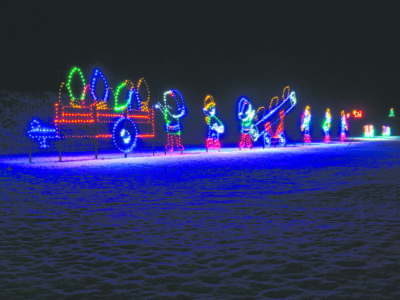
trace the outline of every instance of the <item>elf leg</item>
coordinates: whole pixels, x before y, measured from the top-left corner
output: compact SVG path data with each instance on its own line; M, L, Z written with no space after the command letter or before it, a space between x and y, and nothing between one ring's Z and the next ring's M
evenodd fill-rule
M218 138L213 141L213 145L216 149L220 150L221 146L220 144L220 140Z
M183 151L184 149L184 148L181 141L181 136L179 135L175 135L175 139L177 148L179 151Z
M208 150L209 149L213 147L213 139L211 138L207 138L206 142L206 146Z
M252 148L252 143L251 139L250 134L246 134L246 145L248 148Z
M239 147L240 149L244 147L245 145L245 135L243 132L241 135L241 139L239 143Z
M171 135L167 133L167 139L166 150L169 151L173 151L173 139L172 135Z

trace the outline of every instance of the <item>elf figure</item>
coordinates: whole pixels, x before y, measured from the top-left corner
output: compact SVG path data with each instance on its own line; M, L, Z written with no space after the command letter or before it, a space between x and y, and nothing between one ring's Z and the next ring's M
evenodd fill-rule
M310 128L311 116L310 107L308 106L306 106L301 118L301 130L303 133L304 142L307 143L311 143Z
M220 150L221 146L219 138L220 134L224 134L224 126L223 124L216 115L216 104L213 97L211 95L207 95L204 101L204 106L203 111L206 115L205 120L208 127L208 133L206 143L206 149L214 148Z
M241 120L241 139L239 143L239 149L244 148L244 147L251 148L252 144L250 132L256 112L252 107L251 103L244 97L243 97L239 100L238 105L238 119Z
M346 138L346 133L348 130L348 121L346 115L344 111L342 111L341 114L341 122L340 137L340 141L344 142Z
M324 138L324 143L329 143L330 141L330 137L331 119L331 115L329 107L326 111L325 116L325 120L323 124Z
M181 140L181 129L180 118L184 117L186 113L186 109L183 97L181 93L177 90L173 89L165 92L163 96L164 105L157 103L155 107L159 109L162 113L164 117L165 123L165 128L167 135L167 141L165 149L169 151L174 151L174 143L179 152L184 150Z

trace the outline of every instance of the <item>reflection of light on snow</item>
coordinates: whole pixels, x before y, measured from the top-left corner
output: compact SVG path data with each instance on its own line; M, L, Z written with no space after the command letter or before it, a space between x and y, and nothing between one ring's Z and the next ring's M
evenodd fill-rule
M240 152L237 147L222 147L220 152L206 152L204 148L191 148L184 151L182 155L180 152L164 154L164 151L156 151L154 156L149 151L137 152L131 154L126 158L119 152L114 151L98 153L98 159L95 159L94 152L77 153L69 152L62 153L62 162L58 162L58 151L50 155L42 156L33 154L31 166L28 159L24 156L14 159L7 157L1 157L0 162L12 163L25 165L33 167L56 168L106 168L130 168L134 165L136 169L138 164L149 165L155 165L159 164L172 165L176 167L198 162L202 164L205 162L209 163L213 161L222 161L228 166L232 160L240 159L244 162L266 160L286 159L289 156L293 157L300 154L309 155L318 155L319 152L325 151L330 152L329 148L336 149L346 147L348 143L339 144L339 143L329 145L314 143L312 145L302 146L296 144L296 146L290 145L286 147L274 147L268 148L256 147L251 150L243 148Z
M127 266L125 274L134 274L140 266L142 270L140 278L134 278L136 286L144 287L135 294L141 299L163 290L168 283L186 282L187 270L196 269L187 284L209 288L202 280L208 276L213 262L230 262L234 256L252 267L245 271L254 278L260 278L260 270L267 269L283 281L278 286L293 286L293 273L297 276L294 281L302 281L303 266L315 265L311 275L319 280L319 286L326 283L341 286L343 282L332 277L332 272L340 274L350 268L379 274L373 278L375 286L384 286L392 276L396 279L397 274L391 263L382 265L382 261L395 261L398 257L398 240L393 238L398 226L394 220L398 219L398 181L400 170L398 166L399 138L393 142L359 141L355 139L350 143L313 144L239 151L235 148L222 148L221 152L205 152L205 148L191 148L182 154L165 154L159 152L153 157L151 151L136 152L124 159L122 154L115 150L111 153L100 153L102 159L95 160L92 152L64 156L82 161L56 162L58 153L53 153L52 162L42 155L30 166L25 155L18 158L24 163L6 170L9 165L1 163L14 157L0 157L0 188L5 196L0 207L2 211L3 244L13 247L2 247L3 257L11 258L2 262L2 273L11 278L4 283L12 287L16 279L29 280L52 292L54 281L47 280L49 265L64 267L51 269L53 277L60 280L69 279L69 274L82 274L81 269L93 270L102 260L95 283L90 282L90 290L100 290L111 280L109 274L119 274L121 265ZM215 267L218 281L211 288L218 292L207 298L230 298L218 291L228 290L231 284L241 285L243 278L235 275L228 284L222 279L236 272L243 272L243 264L222 263ZM358 251L351 251L348 247L339 249L339 255L332 257L332 245L349 245ZM264 284L260 289L248 289L260 299L266 293ZM357 278L348 284L363 292L363 282ZM120 286L131 286L132 276L123 276ZM77 293L77 284L62 290L66 294ZM370 258L370 248L377 252L366 266L365 257ZM382 291L375 288L371 298L380 298ZM40 256L44 244L54 248ZM300 296L318 298L320 289L313 294ZM271 264L265 260L266 255L275 259ZM297 296L300 290L296 286L291 293ZM346 298L347 289L336 297ZM314 254L318 255L318 262L312 261ZM257 251L248 251L254 244ZM384 270L388 276L379 276Z
M94 152L89 151L84 153L64 152L62 158L62 162L59 162L58 152L46 155L40 155L33 153L31 165L25 155L17 156L0 156L0 164L5 163L9 164L35 168L55 168L59 169L66 168L74 168L123 169L136 168L140 165L159 165L178 167L193 163L207 164L218 161L222 162L228 166L234 161L238 159L243 160L244 168L246 168L256 165L265 160L269 162L278 161L282 168L291 168L291 161L299 159L299 156L306 157L317 157L327 155L334 155L331 153L341 149L349 149L357 145L357 147L363 147L368 144L382 141L400 141L400 137L376 137L373 139L357 137L359 138L353 138L347 143L334 143L330 144L318 143L302 146L298 144L294 147L292 143L285 147L274 147L268 148L256 147L251 150L247 149L238 150L238 148L232 147L223 147L220 152L206 152L204 148L190 148L186 150L181 154L180 152L164 154L163 150L156 151L154 157L152 152L146 151L132 153L126 159L120 152L112 151L98 153L98 159L95 159Z

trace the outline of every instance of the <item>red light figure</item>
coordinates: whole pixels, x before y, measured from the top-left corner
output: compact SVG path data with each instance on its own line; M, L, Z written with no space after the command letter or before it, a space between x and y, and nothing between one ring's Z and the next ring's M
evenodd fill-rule
M311 115L310 107L308 106L306 106L301 118L301 130L303 133L304 143L311 143L310 129Z

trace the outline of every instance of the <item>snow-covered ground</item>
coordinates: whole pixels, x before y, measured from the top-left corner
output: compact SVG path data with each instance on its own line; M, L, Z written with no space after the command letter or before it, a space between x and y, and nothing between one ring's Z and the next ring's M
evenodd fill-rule
M58 163L58 153L42 155L34 154L30 165L27 156L0 156L1 219L0 260L0 295L8 299L47 297L62 298L74 297L113 298L201 299L316 298L354 298L391 299L400 297L400 202L400 139L356 140L344 143L301 145L279 148L245 150L239 151L233 148L207 153L202 149L188 149L182 154L145 151L131 154L125 159L121 153L100 153L96 161L93 153L77 154L63 153L63 161Z

